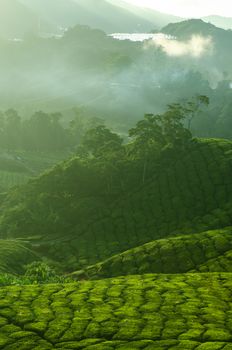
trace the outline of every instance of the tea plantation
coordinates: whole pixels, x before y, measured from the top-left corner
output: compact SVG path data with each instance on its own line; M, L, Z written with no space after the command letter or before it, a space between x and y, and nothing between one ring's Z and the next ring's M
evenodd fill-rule
M146 181L142 182L139 166L136 173L128 168L119 170L127 188L123 193L116 178L111 193L106 192L106 180L96 168L92 168L76 159L63 163L44 175L30 183L26 189L14 191L4 203L1 218L1 224L0 228L2 237L39 237L37 252L63 264L65 270L77 270L102 261L125 251L159 239L179 235L188 235L226 227L232 225L232 143L224 140L197 140L184 150L170 155L164 156L157 166L155 159L151 165ZM195 269L193 264L190 269Z
M13 187L26 184L30 179L42 173L67 156L67 153L62 155L52 154L42 154L34 152L13 152L13 151L8 154L0 154L0 192L6 191Z
M158 275L148 275L123 277L92 282L80 282L76 284L16 287L5 287L0 290L1 301L0 306L0 345L2 349L10 350L17 349L31 350L62 349L73 349L104 350L118 349L122 350L137 349L149 350L154 349L183 349L204 350L221 349L228 350L232 348L232 320L231 297L232 283L231 274L215 274Z
M223 140L196 140L191 141L185 149L165 150L159 160L155 158L150 161L144 175L144 164L136 159L117 168L93 161L84 161L76 158L63 162L22 188L15 188L2 200L0 216L0 270L18 276L24 273L26 265L33 261L49 261L65 276L69 277L69 283L40 284L35 281L31 284L14 282L0 288L0 349L9 350L83 349L90 350L127 350L132 349L153 350L232 350L232 159L232 142Z
M85 271L80 271L71 275L77 277L84 273L89 278L107 278L125 275L151 273L175 273L198 272L232 272L232 242L231 238L232 232L232 228L228 228L224 230L209 231L204 233L185 235L158 240L143 245L114 256L102 262L87 268Z
M37 256L32 250L31 251L28 247L24 242L20 242L19 240L0 240L0 273L22 273L23 271L23 266L32 262L39 258Z

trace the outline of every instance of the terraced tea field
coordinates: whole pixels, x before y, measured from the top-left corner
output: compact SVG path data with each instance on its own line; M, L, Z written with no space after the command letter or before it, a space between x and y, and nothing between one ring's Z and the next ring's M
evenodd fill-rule
M74 273L73 277L84 274L89 278L106 278L126 275L150 273L175 273L198 272L232 272L232 242L231 238L232 232L232 228L228 228L224 230L209 231L204 233L178 236L154 241L127 251L121 254L116 255L102 262L87 268L87 269L78 273Z
M92 282L83 282L67 285L57 285L13 287L0 288L0 348L7 350L19 349L28 350L64 349L113 350L127 350L132 349L155 350L228 350L232 349L232 306L231 302L232 280L232 274L185 274L181 275L154 275L130 276Z
M21 173L10 172L4 171L0 171L0 189L3 191L5 191L15 186L19 186L27 183L31 177L30 175Z
M5 158L0 154L0 191L4 192L8 190L13 187L23 185L27 183L31 179L39 175L53 166L58 163L68 155L60 155L52 154L54 155L25 152L17 152L17 154L10 154L11 159Z
M35 253L34 253L29 249L25 243L26 242L21 242L18 240L0 240L0 273L22 273L23 271L23 266L38 259L38 258Z

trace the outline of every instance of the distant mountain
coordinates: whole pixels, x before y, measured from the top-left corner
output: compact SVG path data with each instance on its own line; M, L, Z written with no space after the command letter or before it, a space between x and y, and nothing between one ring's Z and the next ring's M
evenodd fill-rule
M11 39L19 38L23 36L27 33L34 33L38 31L38 16L30 9L25 6L17 0L0 0L0 36L4 38Z
M159 29L166 25L170 23L174 23L178 22L183 21L183 18L164 13L159 12L152 9L138 7L128 3L122 0L107 0L108 2L125 9L131 13L144 19L149 21L149 22L153 23L154 28L155 28Z
M163 33L172 35L177 37L178 38L182 39L189 38L192 34L197 34L205 36L209 36L209 35L214 37L217 36L217 37L222 35L226 36L227 34L231 35L231 33L226 31L223 29L219 28L214 25L210 23L205 23L203 20L199 19L189 19L191 20L187 20L177 23L173 23L169 24L165 27L162 30Z
M210 23L206 23L202 20L198 19L191 19L178 23L170 24L162 29L162 32L176 37L180 40L188 40L194 35L199 35L202 37L206 38L210 37L212 42L211 49L211 55L207 57L211 59L207 62L207 67L214 67L215 70L217 66L218 73L221 70L221 80L228 76L228 74L231 70L231 61L232 49L231 45L232 39L232 31L219 28L214 25ZM223 70L220 69L223 67Z
M203 17L202 19L206 22L210 23L227 30L230 29L232 29L232 17L225 17L215 15L211 16Z
M0 0L0 37L9 39L22 38L26 33L35 34L50 34L61 34L66 28L81 24L100 29L107 33L118 32L148 32L159 29L171 22L181 22L181 18L151 10L141 8L128 4L122 0L27 0Z
M224 63L227 67L227 65L224 60L228 60L232 52L231 49L232 35L232 31L223 29L216 26L210 23L207 23L200 19L192 19L188 20L178 23L170 24L163 28L162 32L166 34L172 35L176 37L181 40L185 40L189 39L192 35L200 35L204 37L211 37L213 42L214 50L218 55L217 60L222 58ZM223 55L221 54L223 51Z
M20 2L36 13L42 18L51 23L57 27L69 27L78 24L84 24L92 27L101 29L108 33L117 32L123 32L127 31L131 32L138 31L150 31L154 28L155 24L152 18L151 19L138 13L134 13L125 8L117 6L116 2L113 4L105 0L28 0L20 0Z

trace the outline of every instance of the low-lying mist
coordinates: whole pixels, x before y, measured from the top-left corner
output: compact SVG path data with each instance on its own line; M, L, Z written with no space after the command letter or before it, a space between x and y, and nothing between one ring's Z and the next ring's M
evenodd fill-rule
M173 39L171 40L164 37L158 37L154 40L151 40L149 44L153 44L157 47L161 47L164 52L169 56L177 57L182 56L189 56L197 58L201 58L203 56L207 55L211 55L213 50L213 39L210 37L205 37L198 35L193 35L190 39L186 41L182 41Z
M38 110L51 111L60 111L69 118L71 110L76 107L85 109L87 113L93 114L108 121L124 125L131 125L146 113L151 113L161 112L167 104L181 99L188 98L198 93L209 95L219 82L230 76L230 68L225 66L220 67L222 58L218 53L212 37L194 35L188 40L183 41L177 40L159 39L142 43L115 40L106 36L103 32L83 26L77 26L65 34L63 38L58 38L43 39L35 37L19 42L5 42L1 44L2 55L0 57L0 85L1 109L15 108L25 117Z

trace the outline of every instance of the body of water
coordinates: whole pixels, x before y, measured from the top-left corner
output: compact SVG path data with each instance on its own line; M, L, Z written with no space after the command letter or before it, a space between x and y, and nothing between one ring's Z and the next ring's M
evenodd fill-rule
M164 34L162 33L154 33L156 34L148 33L114 33L109 35L115 39L120 40L128 40L136 42L142 42L146 40L153 40L163 38L171 40L175 39L173 36Z

